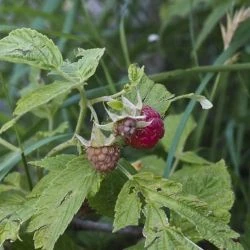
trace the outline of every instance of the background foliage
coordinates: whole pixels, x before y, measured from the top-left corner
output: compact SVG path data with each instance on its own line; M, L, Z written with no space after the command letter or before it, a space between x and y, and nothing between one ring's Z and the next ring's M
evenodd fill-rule
M250 248L250 216L249 125L249 64L250 49L249 20L240 23L227 50L220 31L220 23L227 25L226 13L233 14L242 7L248 8L248 0L222 1L218 0L138 1L91 1L69 0L23 1L2 1L0 8L0 28L1 38L6 36L14 29L24 27L35 29L51 38L59 48L64 58L74 59L74 48L105 48L105 53L100 62L95 75L88 80L86 96L91 99L105 94L112 94L119 90L127 80L127 69L130 63L145 65L145 71L152 79L165 85L170 92L179 95L197 91L202 92L213 102L214 107L209 111L202 111L198 105L194 106L194 100L183 99L173 103L167 113L165 124L167 135L154 151L148 152L125 149L123 153L125 158L132 162L139 160L146 166L143 170L149 170L159 175L172 174L171 179L182 183L184 192L198 196L202 201L207 202L211 208L218 208L213 204L214 196L221 202L224 209L215 213L224 223L229 221L228 210L232 206L233 194L228 190L230 186L230 178L225 172L225 164L220 159L224 158L231 177L235 197L230 224L233 229L241 234L241 241L246 249ZM25 161L40 159L56 145L72 136L78 117L79 94L74 90L66 97L73 87L66 84L55 82L54 94L58 97L43 107L38 107L44 100L37 98L37 108L30 113L21 116L29 111L30 103L15 102L20 98L38 87L46 94L46 90L40 86L49 82L49 77L46 72L20 64L1 63L0 118L0 127L11 119L11 125L17 121L15 128L1 134L0 140L9 141L11 145L0 146L0 179L2 180L10 170L18 170L21 174L14 173L4 180L12 191L17 189L16 193L11 193L12 206L1 210L17 208L29 191L29 186L39 180L43 174L40 168L31 168L31 183L27 183L25 175ZM108 232L81 231L71 228L59 240L55 248L63 249L63 245L88 249L109 249L111 245L121 249L135 243L137 238L121 234L113 235ZM87 219L109 223L113 213L115 199L111 197L117 196L125 177L115 171L117 184L105 179L101 185L112 190L108 204L100 204L97 199L90 197L89 202L95 210L108 217L101 217L92 211L86 215ZM43 198L49 190L44 189L43 194L39 193L39 185L31 192L41 195L40 203L29 206L29 210L38 206L34 225L30 224L28 230L36 232L35 241L38 247L42 242L44 232L37 227L43 226L39 217L43 212L52 220L56 218L49 207L43 208ZM40 61L42 68L51 70L62 63L59 53L52 58L44 57L44 61ZM171 237L176 239L179 235L178 229L165 229L160 237ZM184 224L188 230L191 224L176 214L171 220L174 225ZM162 211L151 202L143 212L161 215ZM86 120L81 130L82 136L89 136L89 111L87 111ZM59 169L55 167L40 184L46 187L53 175L58 175ZM12 249L27 249L30 239L28 237L24 244L17 242ZM65 170L65 178L79 178L79 173ZM200 165L208 165L211 169L208 174L200 169ZM185 172L190 164L196 165L185 179ZM243 65L237 66L227 61L239 52L234 62ZM13 228L13 235L19 226L14 219L10 224ZM191 233L190 238L198 240L198 233ZM200 243L206 249L214 249L207 243ZM149 40L152 34L158 34L156 41ZM22 149L23 154L19 154L12 145ZM177 193L173 191L181 202L187 202ZM173 173L173 162L176 169L183 166L180 171ZM105 120L101 106L98 115ZM53 198L53 202L57 197L59 203L64 197L59 195ZM49 232L59 233L52 225ZM101 188L96 197L104 197ZM150 227L144 228L145 234L150 233ZM7 196L0 196L1 205ZM205 187L211 187L215 190L209 189L211 193L207 193ZM69 74L73 69L64 65ZM11 46L8 40L2 47ZM72 148L65 153L76 153ZM75 195L86 195L83 190ZM37 166L47 168L36 161ZM192 188L186 183L195 183ZM200 67L209 64L210 68ZM210 175L219 177L210 179ZM115 229L119 228L115 221ZM65 190L71 187L63 186ZM163 206L168 201L162 201ZM47 59L51 62L48 67ZM51 201L50 206L56 205ZM65 218L66 223L71 219ZM220 161L216 164L210 163Z

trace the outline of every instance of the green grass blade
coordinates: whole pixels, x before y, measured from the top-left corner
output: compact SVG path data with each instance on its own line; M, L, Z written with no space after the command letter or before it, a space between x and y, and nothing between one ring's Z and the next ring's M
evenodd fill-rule
M178 126L169 151L166 162L166 167L164 171L164 177L168 177L169 173L170 173L175 153L177 147L180 139L183 132L188 119L191 113L195 106L196 101L192 100L191 100L188 105L180 122ZM214 64L215 65L219 65L224 63L228 58L232 57L237 50L247 42L249 41L250 37L250 33L247 31L249 27L249 23L246 25L242 25L242 28L239 30L237 39L234 40L227 50L222 53L216 60ZM213 73L208 73L203 79L201 83L197 89L195 93L200 95L205 88L214 75Z
M2 160L0 166L0 182L4 177L21 159L21 151L19 151L17 152L11 153L5 156L3 160L3 158L1 158ZM26 156L30 154L36 150L54 141L59 140L66 140L72 136L72 134L65 134L63 135L62 135L51 137L44 139L43 139L24 149L24 153Z

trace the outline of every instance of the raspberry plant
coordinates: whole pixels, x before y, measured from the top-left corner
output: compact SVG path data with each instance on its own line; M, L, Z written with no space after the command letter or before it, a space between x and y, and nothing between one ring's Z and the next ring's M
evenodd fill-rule
M175 153L176 162L166 178L162 177L164 161L151 150L149 154L138 158L139 164L133 162L128 153L123 153L129 145L139 148L135 141L132 144L129 136L136 136L136 140L140 140L136 130L146 131L142 136L151 135L154 122L146 117L148 113L156 119L161 133L150 147L154 146L162 136L159 146L166 152L171 149L170 145L182 115L167 114L173 101L183 98L190 98L200 102L204 108L210 108L211 104L205 97L191 93L176 97L162 85L154 82L144 73L144 68L131 64L128 70L128 81L121 91L109 96L102 96L92 99L87 99L85 87L89 78L94 75L100 60L104 53L104 49L98 48L86 50L82 49L76 50L74 61L64 60L59 50L50 39L34 30L24 28L13 31L0 41L0 60L9 62L29 64L32 68L32 72L39 75L39 69L48 72L49 84L34 83L25 89L17 102L12 119L1 127L0 132L6 134L28 113L48 120L49 130L40 133L41 140L35 139L24 149L18 149L5 140L5 146L14 151L8 156L16 159L10 164L6 163L0 173L1 182L0 189L0 244L24 240L28 235L32 235L35 249L52 250L59 238L77 217L77 213L85 200L97 213L113 220L113 233L129 226L137 226L143 235L138 243L138 249L202 249L197 244L202 240L208 241L219 249L243 249L237 241L238 234L229 227L230 211L234 200L229 173L223 160L215 163L210 162L190 151L184 152L185 142L195 126L193 119L189 119ZM80 96L79 105L80 109L74 133L59 135L67 129L67 124L63 123L54 130L51 124L57 111L61 108L66 98L73 91L77 91ZM81 129L89 109L93 123L91 137L88 142L82 134ZM14 170L15 164L22 158L25 163L27 154L32 156L25 170L26 175ZM103 104L107 119L100 121L95 107L97 103ZM30 154L46 144L46 149L34 154ZM178 163L183 167L179 170L175 170ZM166 132L163 138L163 120ZM132 125L126 121L137 121ZM131 132L128 136L127 131Z

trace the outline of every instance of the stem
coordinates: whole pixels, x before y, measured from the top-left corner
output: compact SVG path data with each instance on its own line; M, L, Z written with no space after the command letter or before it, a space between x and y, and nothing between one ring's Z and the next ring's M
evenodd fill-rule
M126 92L124 89L112 95L108 96L104 96L98 97L88 101L89 104L92 105L99 102L105 102L110 101L114 98L118 97L125 93Z
M72 137L69 141L68 139L67 141L60 144L53 148L46 156L47 157L51 156L63 150L64 149L69 148L67 147L73 146L75 145L74 140Z
M118 163L119 169L129 180L133 179L133 177L122 165Z
M194 93L190 93L188 94L187 94L175 97L169 100L171 102L173 102L180 99L186 98L191 99L189 98L193 99L191 98L195 96L195 94Z
M174 163L173 162L173 167L172 167L170 172L169 175L170 176L174 173L177 167L179 162L179 159L180 158L176 157Z
M17 149L21 151L21 155L22 161L23 162L26 175L28 183L30 189L31 191L33 187L31 177L29 170L29 169L24 152L23 146L17 130L16 127L15 123L13 126L16 136L17 141L20 149ZM11 100L9 94L5 85L5 82L3 82L3 89L8 101L9 106L11 110L13 110ZM12 144L7 143L4 144L9 146ZM11 145L13 146L12 148L15 146Z
M32 190L33 186L31 176L29 170L29 168L27 162L26 157L23 151L21 153L21 157L24 165L25 173L27 177L28 184L30 191Z
M195 48L195 37L194 24L193 15L192 11L190 11L189 18L189 29L191 44L193 51L192 55L194 60L194 64L197 66L199 66L198 57L197 52ZM190 5L190 9L193 10L193 0L189 0Z
M48 115L48 119L47 117L48 121L48 131L52 131L53 129L54 124L53 117L52 115Z
M95 122L97 122L99 125L99 120L95 110L94 109L90 102L88 102L88 107L90 110Z
M79 104L80 108L80 111L77 123L75 130L75 134L79 134L81 130L82 125L86 114L87 108L86 110L87 105L86 96L85 97L85 92L82 86L81 85L78 89L80 94L80 100Z
M194 141L194 147L197 148L199 146L202 134L202 132L204 128L206 120L207 120L208 112L207 110L204 110L202 114L200 120L199 118L198 126L196 130ZM212 90L211 94L209 98L210 101L213 102L215 95L216 91L221 80L221 74L218 74L216 78L215 83Z
M200 73L219 72L238 71L243 70L249 70L250 68L250 63L239 63L241 64L223 65L213 65L194 67L186 69L180 69L167 72L164 72L156 74L151 75L150 77L153 81L158 82L164 81L174 77L181 76L191 75L196 73Z
M5 140L1 138L0 139L0 144L9 149L12 151L19 151L19 148L13 145Z
M124 16L121 20L119 29L120 33L120 41L123 53L127 68L129 67L130 63L129 55L128 50L126 38L124 26Z
M111 92L111 93L115 93L116 91L115 85L107 68L103 60L100 61L100 62L104 72L106 79L108 83L109 88Z

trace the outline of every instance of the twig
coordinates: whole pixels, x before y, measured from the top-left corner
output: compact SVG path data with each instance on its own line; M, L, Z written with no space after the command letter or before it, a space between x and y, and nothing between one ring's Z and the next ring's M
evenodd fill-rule
M78 231L85 230L98 231L107 232L111 233L113 228L111 224L102 222L98 222L87 220L83 220L78 218L74 218L72 224L73 229ZM129 226L116 232L118 234L127 234L132 235L138 237L142 237L142 228L137 226Z

